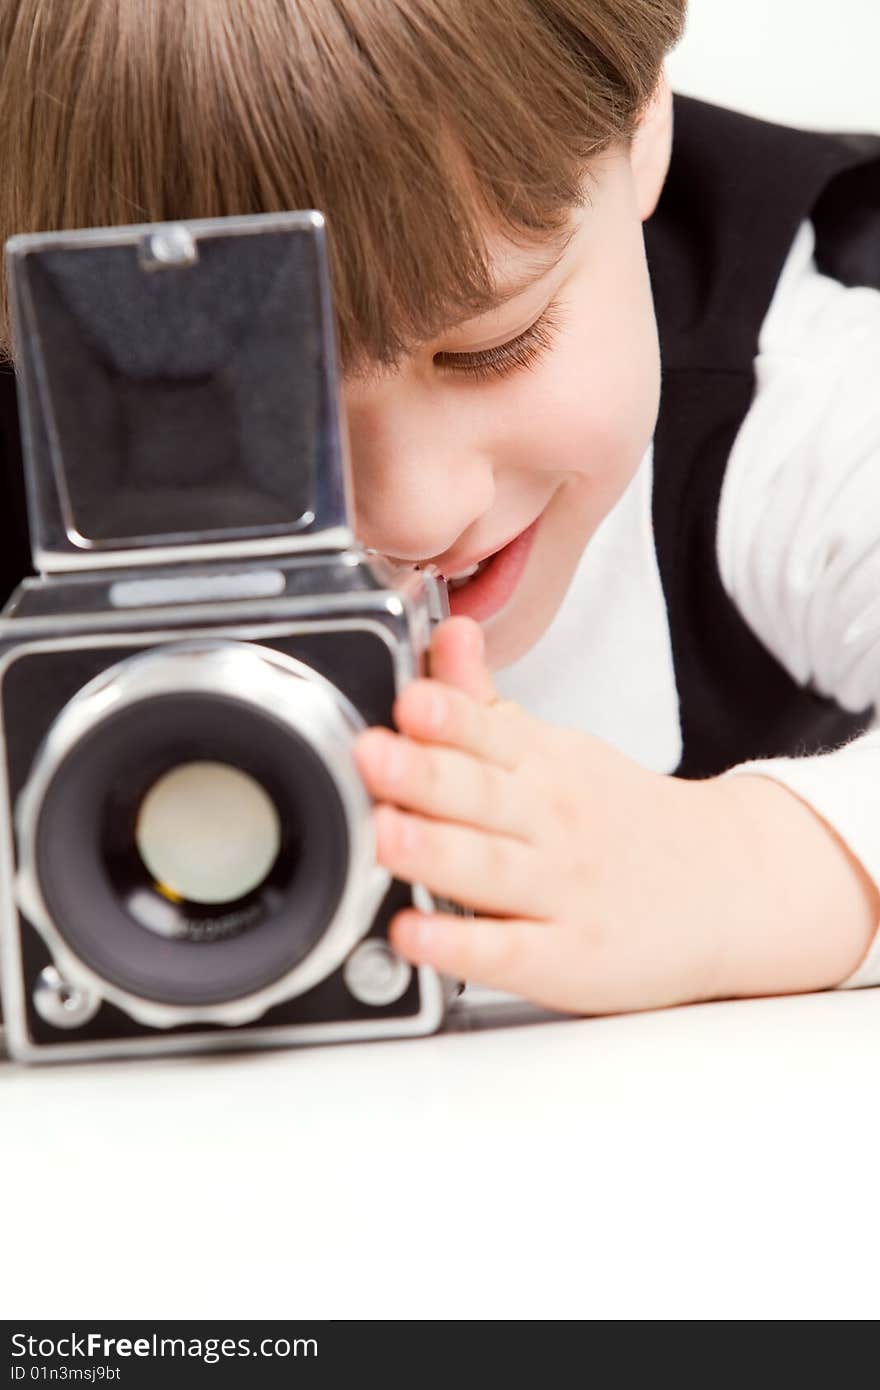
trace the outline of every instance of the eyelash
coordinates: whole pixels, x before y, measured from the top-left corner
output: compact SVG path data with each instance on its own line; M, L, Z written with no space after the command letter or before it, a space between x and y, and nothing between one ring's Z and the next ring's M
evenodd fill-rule
M521 334L505 343L480 352L444 352L435 354L434 364L442 369L482 380L492 377L504 377L516 371L530 368L553 346L562 324L562 312L557 302L551 302L535 322Z

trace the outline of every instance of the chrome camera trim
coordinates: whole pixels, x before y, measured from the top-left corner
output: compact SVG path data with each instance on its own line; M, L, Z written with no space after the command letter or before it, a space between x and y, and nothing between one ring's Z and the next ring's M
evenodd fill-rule
M20 909L42 936L60 973L73 984L96 993L147 1027L167 1028L186 1023L208 1022L234 1026L255 1021L272 1006L301 994L331 974L367 932L392 879L388 871L376 863L372 802L351 755L354 737L367 726L355 707L333 684L304 663L267 648L231 639L185 638L135 654L113 665L78 691L52 723L14 810L20 850L15 892ZM56 771L82 738L114 711L158 695L174 692L229 695L275 717L309 742L332 778L343 807L350 843L347 876L335 915L312 951L290 972L245 998L208 1005L172 1005L142 998L109 982L76 957L52 918L42 896L35 861L36 828L45 794Z
M44 417L37 401L48 392L44 365L38 353L36 360L19 362L20 418L34 566L43 574L49 575L136 566L157 566L184 560L214 560L231 556L256 557L345 548L356 542L352 524L354 491L345 414L336 410L328 421L329 451L334 457L334 486L317 515L311 508L282 526L262 524L239 533L232 527L206 541L196 533L119 537L97 540L80 534L75 521L67 481L57 462L60 457L56 430L51 417ZM316 208L222 217L196 218L14 234L5 243L13 337L17 343L27 339L31 307L22 267L30 254L51 251L86 255L90 250L130 248L147 274L161 273L162 265L198 264L200 243L237 236L258 237L279 233L308 235L316 247L321 347L332 396L338 393L338 371L334 317L326 247L326 220ZM54 544L46 528L54 504L40 493L39 482L44 471L52 481L62 528ZM40 464L34 453L35 421L39 415L49 435L51 465ZM193 254L157 258L150 252L163 242L180 250L187 245Z

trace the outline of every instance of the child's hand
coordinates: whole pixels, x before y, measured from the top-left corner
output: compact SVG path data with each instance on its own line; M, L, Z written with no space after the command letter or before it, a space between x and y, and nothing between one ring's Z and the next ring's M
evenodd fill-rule
M482 653L482 633L471 619L454 617L436 628L431 651L431 678L414 681L395 702L394 718L400 734L376 728L363 732L356 745L357 763L375 799L379 859L394 875L477 911L476 919L406 910L395 917L390 933L394 947L412 963L429 963L447 974L523 995L548 1007L579 1013L615 1012L718 997L721 942L719 905L747 910L735 886L743 867L728 800L717 781L689 782L648 771L594 736L544 724L514 704L497 698Z

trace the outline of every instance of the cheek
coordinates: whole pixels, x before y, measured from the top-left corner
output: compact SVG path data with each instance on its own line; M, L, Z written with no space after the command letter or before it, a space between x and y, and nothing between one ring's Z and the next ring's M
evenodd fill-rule
M569 355L569 390L578 393L585 427L589 434L592 453L609 466L638 462L648 445L654 428L659 401L660 377L659 345L647 271L643 257L618 267L617 273L609 272L590 301Z
M516 411L519 448L549 469L569 472L596 480L603 476L613 489L616 479L629 479L652 438L659 402L660 378L659 346L648 274L639 231L637 241L603 262L603 274L580 286L564 304L565 320L555 348L533 373Z

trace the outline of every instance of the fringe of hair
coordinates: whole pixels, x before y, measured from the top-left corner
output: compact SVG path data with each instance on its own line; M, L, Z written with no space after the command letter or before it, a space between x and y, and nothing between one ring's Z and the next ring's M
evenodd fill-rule
M445 322L486 311L494 291L484 240L487 222L520 243L552 239L582 197L589 160L615 140L627 141L655 89L664 56L682 33L686 0L186 0L5 0L0 13L0 239L16 232L251 213L312 206L327 216L340 354L347 370L361 363L392 365L415 343L432 337ZM5 278L0 288L0 352L11 353Z

